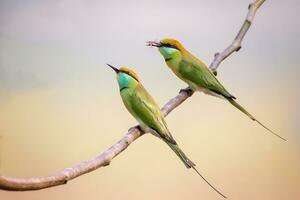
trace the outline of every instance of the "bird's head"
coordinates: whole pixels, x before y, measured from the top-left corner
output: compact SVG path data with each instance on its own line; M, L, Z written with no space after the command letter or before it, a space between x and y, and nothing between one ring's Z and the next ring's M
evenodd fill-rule
M119 69L109 64L106 64L115 71L117 76L117 80L120 88L120 90L124 88L135 87L140 81L140 80L137 74L133 71L126 67L120 67Z
M174 58L181 57L182 53L183 53L186 51L182 44L178 41L174 39L167 38L160 41L161 42L151 41L147 42L147 46L156 47L158 48L161 54L162 54L166 61L170 60Z

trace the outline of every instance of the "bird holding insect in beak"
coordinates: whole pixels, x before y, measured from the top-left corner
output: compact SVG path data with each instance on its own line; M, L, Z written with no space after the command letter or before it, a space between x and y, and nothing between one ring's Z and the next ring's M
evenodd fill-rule
M193 168L204 181L214 189L214 190L225 198L227 198L207 181L198 171L195 167L195 165L184 153L179 147L170 132L168 128L163 115L161 112L159 107L156 103L152 97L143 86L138 77L136 73L126 67L122 67L119 69L113 66L108 64L115 72L117 77L117 81L119 85L120 94L123 102L125 106L132 116L137 120L142 131L149 132L163 140L176 154L184 164L188 168Z
M234 106L254 121L258 123L273 134L282 139L282 140L286 140L286 139L275 133L264 125L254 117L251 114L235 101L236 98L227 91L224 87L218 80L211 70L207 66L207 65L193 55L187 50L184 47L180 42L174 39L164 39L159 42L151 41L147 43L147 46L157 47L164 58L167 65L178 77L189 85L192 90L196 91L200 91L210 95L220 97L227 100Z

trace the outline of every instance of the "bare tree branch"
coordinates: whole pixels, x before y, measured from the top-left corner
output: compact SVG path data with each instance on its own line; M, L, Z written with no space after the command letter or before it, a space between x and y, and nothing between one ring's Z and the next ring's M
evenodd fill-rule
M0 176L0 189L14 191L18 191L37 190L65 184L69 181L79 176L110 164L111 160L128 147L132 142L138 138L143 134L137 126L129 129L129 131L120 140L105 151L96 157L92 159L78 164L72 167L64 169L64 170L56 174L48 176L41 177L25 178L13 178L4 176ZM175 97L168 102L162 109L165 116L169 113L175 108L188 98L191 93L183 91Z
M255 16L256 12L259 8L265 1L266 0L256 0L256 1L250 4L248 8L248 13L244 22L242 26L234 40L231 44L231 45L226 48L222 53L216 53L214 59L210 65L210 69L214 72L215 75L217 75L217 69L222 61L225 59L234 52L237 51L239 51L241 48L241 44L243 39L250 27Z
M129 145L143 134L137 126L131 128L120 140L105 151L96 157L90 160L82 162L72 167L64 169L64 170L56 174L42 177L22 178L15 178L4 176L0 176L0 189L14 191L18 191L37 190L65 184L69 181L75 178L84 174L95 170L101 167L108 166L114 157L115 157L127 148ZM241 47L241 43L245 35L250 27L254 17L257 10L266 0L257 0L249 5L249 10L245 21L238 34L231 45L227 48L221 53L217 53L214 59L210 65L211 70L215 73L220 63L235 51L238 51ZM175 97L167 102L161 110L164 114L166 116L173 110L182 103L188 98L193 95L193 91L188 87L188 88L181 90L179 94Z

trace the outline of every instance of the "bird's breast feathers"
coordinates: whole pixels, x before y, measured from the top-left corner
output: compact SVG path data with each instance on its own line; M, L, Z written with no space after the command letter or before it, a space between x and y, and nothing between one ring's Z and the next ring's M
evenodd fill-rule
M140 87L134 88L130 88L126 89L121 92L122 99L124 104L127 109L138 122L141 127L143 131L152 133L153 135L164 138L168 140L172 141L172 137L171 137L165 121L163 116L158 105L156 104L154 100L140 84Z

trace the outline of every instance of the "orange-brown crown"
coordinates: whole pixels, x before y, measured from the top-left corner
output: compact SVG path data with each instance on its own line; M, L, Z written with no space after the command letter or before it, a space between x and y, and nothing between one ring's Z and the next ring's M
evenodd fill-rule
M138 81L140 81L140 80L137 74L133 71L126 67L122 67L118 70L121 72L123 72L131 76Z
M185 50L183 46L178 40L174 39L167 38L160 41L161 46L162 45L166 45L176 47L178 50L183 51Z

